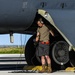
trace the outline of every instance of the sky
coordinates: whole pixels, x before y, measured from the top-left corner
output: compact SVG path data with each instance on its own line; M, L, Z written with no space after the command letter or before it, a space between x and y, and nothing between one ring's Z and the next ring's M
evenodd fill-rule
M8 34L3 34L1 35L0 33L0 45L25 45L26 44L28 40L32 35L24 34L13 34L14 38L14 43L10 43L10 35Z

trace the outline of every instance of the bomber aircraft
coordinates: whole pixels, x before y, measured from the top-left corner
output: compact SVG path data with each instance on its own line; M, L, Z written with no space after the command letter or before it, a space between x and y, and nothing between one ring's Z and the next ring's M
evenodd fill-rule
M55 37L52 37L51 35L50 42L51 42L50 47L50 56L52 60L52 69L60 70L62 65L63 66L66 68L69 67L74 67L75 65L75 0L0 0L0 34L10 34L11 39L13 35L13 33L27 34L31 34L33 35L28 41L26 45L25 52L25 57L28 64L29 65L41 65L40 59L37 55L37 50L35 50L34 42L33 40L35 39L36 35L36 31L37 27L36 22L39 17L42 17L45 23L46 23L50 26L51 26L55 34ZM12 43L12 38L11 41Z

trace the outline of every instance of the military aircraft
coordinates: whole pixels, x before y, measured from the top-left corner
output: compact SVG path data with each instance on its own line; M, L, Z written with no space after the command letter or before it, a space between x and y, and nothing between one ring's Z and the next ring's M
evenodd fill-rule
M56 69L57 70L62 68L60 67L64 65L65 69L66 67L75 66L75 57L74 59L75 55L75 51L74 53L75 49L75 0L0 0L0 34L10 34L11 39L13 35L13 33L30 34L34 35L28 40L28 41L26 45L25 52L25 57L28 64L29 65L41 65L40 59L37 55L37 50L34 49L36 49L33 43L34 43L33 39L34 40L36 36L36 31L37 27L36 22L39 17L42 17L44 22L46 23L50 26L51 26L55 34L55 37L52 37L51 35L50 42L51 42L50 47L50 56L52 60L52 69ZM12 38L11 41L12 43Z

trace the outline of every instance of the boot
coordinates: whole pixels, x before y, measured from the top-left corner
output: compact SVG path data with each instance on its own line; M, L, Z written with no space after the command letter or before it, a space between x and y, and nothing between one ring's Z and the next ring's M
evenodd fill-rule
M38 72L42 73L45 73L46 72L45 67L45 65L42 65L42 70Z
M52 71L51 65L49 64L48 63L47 72L47 73L51 73Z

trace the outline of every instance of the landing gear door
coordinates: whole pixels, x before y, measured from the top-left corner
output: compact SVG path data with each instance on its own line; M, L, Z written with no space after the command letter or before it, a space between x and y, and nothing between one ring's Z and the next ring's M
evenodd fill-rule
M70 49L68 50L71 50L71 48L74 44L75 46L75 42L74 40L75 34L74 36L75 32L74 34L75 27L74 23L75 21L75 17L72 15L71 17L70 13L71 15L71 10L69 14L67 10L53 10L47 9L46 11L44 10L39 9L38 11L38 15L39 14L43 17L49 22L50 22L50 25L51 23L54 27L61 35L66 41L69 45L70 47L69 46ZM71 31L70 29L71 27ZM69 16L69 17L68 18L68 16ZM72 20L71 21L71 19L72 19ZM72 28L72 26L73 26L73 27ZM70 37L70 35L71 35L71 36Z

